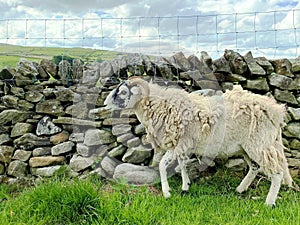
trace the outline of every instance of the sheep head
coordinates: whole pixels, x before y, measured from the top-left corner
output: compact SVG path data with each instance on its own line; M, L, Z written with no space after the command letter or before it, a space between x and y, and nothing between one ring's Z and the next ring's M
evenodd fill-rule
M111 92L107 97L104 103L105 104L107 109L127 109L134 108L135 104L145 97L149 95L149 90L148 83L144 80L140 78L136 77L126 80L121 83L114 89Z

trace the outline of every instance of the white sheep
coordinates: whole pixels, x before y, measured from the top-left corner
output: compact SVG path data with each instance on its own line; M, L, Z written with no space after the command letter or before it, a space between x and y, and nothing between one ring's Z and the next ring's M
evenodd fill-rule
M286 158L284 154L284 147L282 143L281 128L284 124L284 118L286 114L285 107L268 97L248 92L237 85L232 91L227 91L221 96L205 96L193 93L189 93L181 89L162 87L137 77L133 77L119 84L109 95L105 101L106 107L110 109L132 109L141 123L146 127L147 139L152 145L156 153L163 152L164 154L159 164L159 169L163 193L164 197L170 197L170 190L167 178L167 168L176 158L181 169L182 181L182 191L188 191L190 182L186 169L186 160L194 153L197 157L220 158L227 158L232 156L243 155L249 167L249 171L236 190L241 193L247 189L259 172L265 173L271 180L271 186L265 202L268 205L274 205L282 182L292 187L293 181L289 172Z

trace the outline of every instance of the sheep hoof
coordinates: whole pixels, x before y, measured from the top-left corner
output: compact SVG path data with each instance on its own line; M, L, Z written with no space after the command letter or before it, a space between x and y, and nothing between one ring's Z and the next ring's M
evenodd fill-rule
M238 193L242 193L245 192L245 189L240 187L239 185L236 189L236 190Z
M181 190L180 194L182 195L186 195L190 192L187 190Z
M265 202L265 205L271 208L275 208L276 204L275 206L275 203L269 203Z
M170 198L171 196L170 192L164 192L163 195L165 198Z

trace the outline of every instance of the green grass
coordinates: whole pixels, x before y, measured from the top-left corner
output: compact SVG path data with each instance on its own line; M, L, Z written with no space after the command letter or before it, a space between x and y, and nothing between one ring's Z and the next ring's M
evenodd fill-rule
M36 186L24 188L20 192L17 188L13 188L0 184L0 224L6 225L13 224L107 224L139 224L143 225L152 224L178 225L187 224L253 224L268 225L272 224L295 225L299 224L300 218L300 193L287 188L283 187L275 208L269 208L263 204L269 187L269 182L263 179L257 188L252 187L248 192L242 195L233 191L241 179L231 172L219 172L210 178L203 178L193 183L188 194L180 195L180 177L170 177L170 184L173 189L173 196L169 199L163 199L160 190L160 184L138 187L99 180L95 177L86 180L52 179L42 182Z
M6 66L10 66L15 67L20 58L25 58L29 60L37 61L38 63L42 59L53 59L53 56L58 56L62 55L80 59L85 62L90 62L96 60L100 61L113 59L119 54L118 52L85 48L72 48L38 47L28 47L12 45L0 44L0 70Z

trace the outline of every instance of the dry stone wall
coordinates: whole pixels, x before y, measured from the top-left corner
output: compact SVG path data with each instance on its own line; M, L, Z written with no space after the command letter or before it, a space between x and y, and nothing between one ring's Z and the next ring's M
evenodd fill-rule
M286 119L287 124L283 130L283 138L289 163L293 176L299 176L300 160L300 58L290 59L269 60L263 57L254 58L250 52L243 56L231 50L226 50L221 58L214 60L205 52L197 56L193 55L186 57L180 52L170 57L153 57L137 54L121 55L111 61L84 63L77 59L73 60L73 64L63 60L57 65L50 60L43 60L39 63L21 59L15 68L4 68L0 73L0 176L3 181L10 181L18 178L29 177L46 177L51 176L65 164L72 176L84 176L94 172L101 176L126 180L136 183L150 183L158 180L157 163L160 156L154 156L151 146L144 142L145 130L134 115L129 111L110 112L105 109L103 104L106 97L113 88L121 81L133 75L145 77L161 84L177 85L190 92L195 91L209 95L232 88L234 84L241 84L244 88L253 92L274 97L278 102L286 104L288 115ZM224 164L228 167L235 169L242 169L246 166L241 158L231 158ZM198 164L191 160L190 172L194 178L199 174Z

